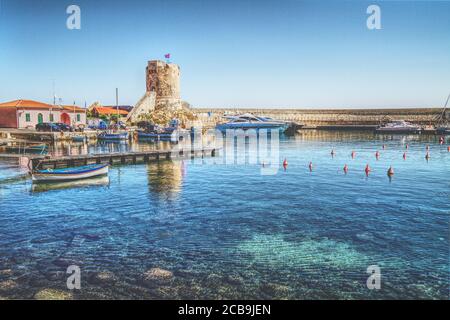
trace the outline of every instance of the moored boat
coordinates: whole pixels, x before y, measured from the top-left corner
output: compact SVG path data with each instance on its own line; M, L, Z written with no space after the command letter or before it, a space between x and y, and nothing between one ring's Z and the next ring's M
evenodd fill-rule
M378 127L375 131L375 132L380 133L420 133L421 131L421 127L417 125L412 124L403 120L396 120L398 121L393 121L386 124Z
M128 132L114 133L102 132L104 133L100 133L97 137L97 139L102 140L127 140L128 138Z
M35 182L46 181L44 182L61 181L67 181L76 180L94 177L108 174L109 169L109 165L105 164L94 164L77 167L73 167L57 169L51 169L39 170L32 172L32 180Z
M177 119L173 119L170 123L168 127L164 128L154 125L147 124L144 129L144 131L138 131L137 135L139 140L162 141L178 142L183 139L183 133L189 133L181 128L179 122Z
M450 126L443 126L436 128L436 133L440 135L450 135Z
M240 129L244 130L255 129L257 130L262 129L277 129L283 132L289 127L289 123L284 121L271 119L272 118L254 116L254 115L248 113L243 115L231 116L226 116L229 121L225 123L219 124L215 128L223 132L229 129Z
M77 142L84 142L88 140L87 136L81 135L76 135L78 136L73 136L72 139L72 141Z

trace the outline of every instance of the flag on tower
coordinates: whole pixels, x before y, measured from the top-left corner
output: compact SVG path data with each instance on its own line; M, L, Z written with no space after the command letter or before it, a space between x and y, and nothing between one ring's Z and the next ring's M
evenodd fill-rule
M166 59L170 59L170 53L168 53L164 55Z

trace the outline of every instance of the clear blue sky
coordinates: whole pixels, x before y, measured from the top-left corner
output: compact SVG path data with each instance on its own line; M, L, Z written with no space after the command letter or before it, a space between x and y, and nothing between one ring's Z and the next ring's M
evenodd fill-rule
M450 90L450 1L312 1L290 0L269 1L257 0L158 0L136 1L73 0L69 1L0 0L0 101L24 98L52 102L52 79L55 79L57 95L67 104L99 101L103 104L115 104L115 88L120 87L120 104L135 104L145 91L145 68L147 60L164 58L164 53L171 52L173 62L181 65L181 97L196 107L249 107L350 108L442 106ZM368 30L366 26L366 10L369 4L378 4L381 8L382 30ZM81 9L81 30L67 30L66 25L66 6L77 3Z

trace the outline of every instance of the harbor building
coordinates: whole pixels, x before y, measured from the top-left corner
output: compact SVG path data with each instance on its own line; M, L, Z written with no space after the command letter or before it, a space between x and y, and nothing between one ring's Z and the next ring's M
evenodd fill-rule
M86 124L86 117L85 110L76 106L70 106L52 105L32 100L20 99L12 101L0 103L0 127L6 128L29 129L35 129L36 124L46 122L60 122L76 126Z

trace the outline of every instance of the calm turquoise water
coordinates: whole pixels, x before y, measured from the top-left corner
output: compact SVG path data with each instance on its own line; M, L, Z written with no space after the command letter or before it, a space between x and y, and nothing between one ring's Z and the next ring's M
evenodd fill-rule
M30 180L20 175L26 171L24 161L0 161L0 298L33 298L34 294L45 287L66 290L66 265L80 264L82 272L82 288L72 293L78 299L101 298L192 298L232 299L237 298L314 299L449 298L449 274L450 156L446 145L440 145L435 136L380 136L364 133L318 132L311 131L280 140L279 169L276 175L261 175L261 164L225 163L223 157L112 167L108 178L96 179L76 184L33 186ZM88 145L58 145L55 153L78 153L126 150L131 146L110 144ZM143 272L156 267L174 272L172 279L155 284L144 280ZM366 286L368 265L378 265L381 269L381 290L369 290ZM114 275L107 281L94 281L95 274L107 270ZM161 148L165 145L135 144L132 149ZM390 180L385 173L391 164L396 174ZM430 146L430 160L424 160L426 145ZM370 164L372 171L368 177L364 173L365 164ZM406 161L402 157L406 143L410 145ZM285 157L289 164L285 171L280 165ZM350 167L346 175L342 170L345 163ZM315 165L311 173L307 167L310 161ZM375 150L381 151L379 160L375 159ZM1 286L10 279L15 285ZM352 150L357 151L355 160L350 155ZM331 157L330 150L335 149L336 155Z

